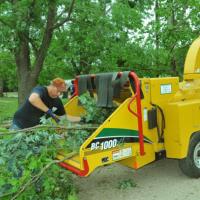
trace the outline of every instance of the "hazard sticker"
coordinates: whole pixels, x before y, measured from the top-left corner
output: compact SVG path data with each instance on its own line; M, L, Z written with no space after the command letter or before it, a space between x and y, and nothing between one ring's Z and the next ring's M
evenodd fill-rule
M113 160L117 160L131 156L132 156L132 150L129 146L129 148L121 149L122 150L117 150L112 152L112 158Z

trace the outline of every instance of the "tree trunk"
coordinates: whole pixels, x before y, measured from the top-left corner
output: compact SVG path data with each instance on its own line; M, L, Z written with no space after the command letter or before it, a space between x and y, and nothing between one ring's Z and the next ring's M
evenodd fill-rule
M172 72L173 74L171 75L176 76L178 75L176 62L175 58L171 58L171 62Z
M26 75L24 72L24 76L23 76L19 79L18 80L18 103L19 105L23 104L25 100L28 96L33 88L37 84L35 79L31 78L30 77L28 73L26 71Z
M19 105L23 104L25 100L28 96L30 93L32 89L37 83L38 78L40 73L50 44L53 34L54 28L53 30L55 20L56 12L56 6L55 1L50 1L49 4L47 20L45 29L42 41L40 46L38 50L36 50L35 61L32 67L31 68L30 55L30 44L31 42L29 38L29 31L28 29L22 32L17 32L19 42L19 46L15 50L15 58L17 67L18 81L18 101Z
M19 45L18 48L15 49L15 59L17 67L18 83L18 101L19 105L20 105L24 102L25 98L28 94L30 92L29 83L30 79L29 81L30 62L30 53L29 44L23 32L18 32L19 41Z
M0 97L3 97L3 80L4 79L0 78Z

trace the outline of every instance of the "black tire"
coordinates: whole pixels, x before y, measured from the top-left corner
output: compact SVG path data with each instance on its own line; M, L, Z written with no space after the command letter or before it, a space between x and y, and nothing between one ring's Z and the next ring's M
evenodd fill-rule
M200 176L200 132L196 133L194 134L196 135L193 135L190 141L188 153L187 157L183 159L179 160L179 166L183 173L189 177L194 178L199 178Z

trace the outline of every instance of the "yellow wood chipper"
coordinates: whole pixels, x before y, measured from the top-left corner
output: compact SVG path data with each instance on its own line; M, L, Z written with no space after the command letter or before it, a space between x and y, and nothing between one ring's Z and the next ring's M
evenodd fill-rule
M118 97L112 96L112 101L116 103L117 107L113 113L87 138L81 146L79 152L74 156L60 163L61 166L71 171L80 176L88 176L95 168L117 162L134 169L138 169L152 162L165 157L179 160L180 169L188 176L197 178L200 177L200 37L194 41L189 50L186 57L184 69L184 80L180 83L178 77L150 78L138 78L134 71L116 73L109 83L112 88L116 80L121 84L118 88ZM73 97L65 106L66 113L73 116L81 116L85 113L83 107L79 104L78 99L79 93L78 89L80 76L77 76L74 82L75 86L75 93ZM86 75L88 81L90 79L94 81L99 77L105 76L105 74L98 74L94 75ZM67 154L60 152L57 157L62 160ZM124 74L128 75L125 82L120 80L125 78ZM94 91L98 99L97 87ZM100 86L98 90L103 89Z

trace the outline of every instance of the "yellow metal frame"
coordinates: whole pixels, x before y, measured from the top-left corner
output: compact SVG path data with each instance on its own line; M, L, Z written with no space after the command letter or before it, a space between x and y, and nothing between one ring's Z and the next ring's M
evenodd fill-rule
M138 129L137 120L132 113L129 112L128 107L131 97L117 102L118 107L91 135L82 145L78 154L70 159L69 159L64 162L80 170L84 170L85 165L85 161L87 161L88 167L88 171L84 173L84 177L88 175L97 167L117 162L132 168L137 169L155 160L157 153L165 151L168 158L174 158L181 159L187 156L190 139L192 134L200 131L200 73L200 38L198 38L191 46L186 57L184 75L184 81L179 83L179 77L153 78L146 78L140 79L144 96L144 98L141 103L144 141L144 146L145 154L141 157L138 139ZM69 115L80 116L85 113L84 109L78 104L78 97L76 96L65 105L65 110ZM157 108L157 123L158 129L155 127L151 129L148 126L149 121L148 112L153 108ZM158 128L163 128L164 133L163 137L163 141L159 141ZM131 109L136 111L136 104L135 102L131 104ZM65 153L60 153L57 158L62 159L65 155ZM124 140L116 143L115 139L120 137ZM165 127L162 127L161 122L165 121ZM104 149L105 141L108 146ZM130 89L133 96L134 92Z
M65 110L66 113L71 116L80 116L84 115L85 111L83 107L80 105L79 104L78 100L78 96L73 97L72 99L70 99L68 103L64 106Z

